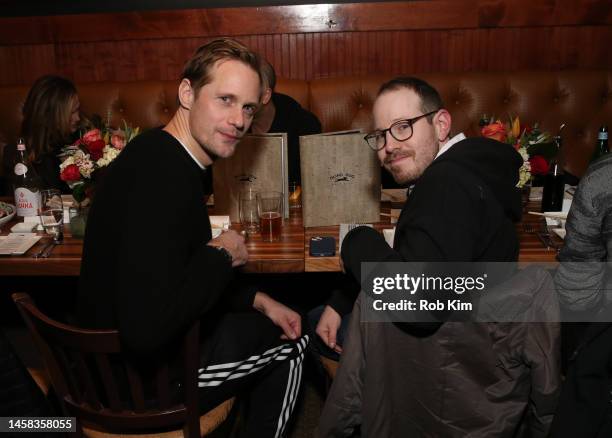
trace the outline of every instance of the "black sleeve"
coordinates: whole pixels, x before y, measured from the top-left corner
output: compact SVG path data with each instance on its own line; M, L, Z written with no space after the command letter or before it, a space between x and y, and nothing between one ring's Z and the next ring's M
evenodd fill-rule
M300 106L297 120L300 120L297 126L298 132L298 136L309 135L314 134L318 134L322 132L321 124L317 117L311 112L305 109Z
M350 275L343 274L339 287L335 288L326 304L333 308L340 316L344 316L351 312L355 301L360 290L360 284Z
M225 307L233 311L242 312L253 310L253 305L255 294L260 288L248 282L241 276L236 276L228 288L228 293L224 297L224 303Z
M202 198L192 187L199 182L187 177L181 172L182 168L170 169L177 164L171 161L150 169L144 176L135 168L130 185L126 182L125 196L136 201L123 203L126 211L119 212L124 219L117 230L118 260L107 262L116 264L117 277L114 301L119 329L124 343L128 349L137 354L150 354L170 343L194 321L211 309L219 302L233 277L233 272L230 261L218 250L202 241L195 248L192 235L203 225L195 223L195 218L199 218L196 198ZM153 210L143 210L143 206L158 206L163 209L162 220L154 220L149 216L157 213ZM173 200L165 209L159 200ZM163 174L161 167L166 167L166 178L151 177ZM147 167L147 163L140 163L141 168ZM95 201L92 210L96 208Z

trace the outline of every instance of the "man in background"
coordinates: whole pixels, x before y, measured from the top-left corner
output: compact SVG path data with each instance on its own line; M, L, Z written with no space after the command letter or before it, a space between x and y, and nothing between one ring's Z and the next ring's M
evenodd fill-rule
M262 79L264 86L261 106L255 115L251 128L251 132L258 134L270 132L286 132L288 141L288 166L289 182L295 182L300 186L301 178L299 144L299 136L321 133L321 123L314 114L304 108L294 99L287 95L275 92L276 82L276 76L273 66L266 60L262 58Z

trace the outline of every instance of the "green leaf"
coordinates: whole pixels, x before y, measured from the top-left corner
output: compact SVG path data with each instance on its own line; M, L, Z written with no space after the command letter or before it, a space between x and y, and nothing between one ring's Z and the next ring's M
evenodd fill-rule
M79 184L73 188L73 196L76 202L80 203L87 197L86 192L86 191L88 184L84 183L83 184Z

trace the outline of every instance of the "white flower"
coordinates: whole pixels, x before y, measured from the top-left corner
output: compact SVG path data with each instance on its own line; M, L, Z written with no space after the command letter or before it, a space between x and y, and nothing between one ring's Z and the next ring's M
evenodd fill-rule
M103 167L107 166L118 156L121 151L111 146L108 145L104 147L103 152L103 156L95 163L99 167Z
M521 188L531 179L531 170L529 161L525 160L519 170L519 180L516 186L516 187Z

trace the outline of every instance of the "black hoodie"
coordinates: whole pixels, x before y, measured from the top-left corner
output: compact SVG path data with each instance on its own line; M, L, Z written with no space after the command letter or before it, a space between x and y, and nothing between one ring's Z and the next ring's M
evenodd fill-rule
M521 196L516 186L522 158L511 146L489 139L478 137L460 141L432 162L416 183L402 211L397 223L393 248L389 248L381 234L368 227L359 227L350 232L344 240L341 252L346 272L359 279L361 262L372 261L403 261L407 262L424 261L457 262L484 261L510 262L518 259L519 243L513 223L521 219ZM342 315L352 308L352 300L345 295L335 294L329 304Z

